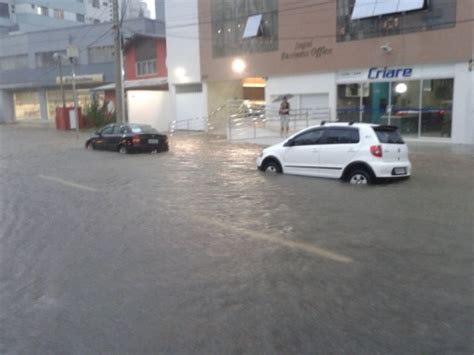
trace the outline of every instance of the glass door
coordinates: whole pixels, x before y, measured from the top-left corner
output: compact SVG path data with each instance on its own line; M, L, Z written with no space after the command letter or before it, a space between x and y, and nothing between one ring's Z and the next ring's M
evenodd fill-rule
M453 92L454 80L452 79L438 79L436 80L423 80L422 91L421 130L421 136L428 137L451 137L452 115Z
M401 133L404 136L418 137L420 127L419 123L420 119L420 81L397 81L391 83L391 97L390 124L398 126Z

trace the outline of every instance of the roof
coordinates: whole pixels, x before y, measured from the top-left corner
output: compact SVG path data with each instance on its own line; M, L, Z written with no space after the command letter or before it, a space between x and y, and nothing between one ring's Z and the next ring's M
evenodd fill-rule
M124 86L125 90L155 90L168 91L168 81L167 77L162 77L160 78L141 79L135 80L128 80L124 81ZM96 91L115 90L115 82L110 84L104 85L91 89L91 91Z

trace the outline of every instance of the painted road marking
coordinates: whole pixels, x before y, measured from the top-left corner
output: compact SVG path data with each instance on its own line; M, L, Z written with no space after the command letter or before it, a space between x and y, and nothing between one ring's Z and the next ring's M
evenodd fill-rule
M240 227L233 226L227 223L213 219L193 216L192 218L198 222L199 222L218 227L222 229L231 230L236 233L247 236L253 239L275 243L284 246L303 251L315 255L335 261L345 263L349 263L353 262L353 259L337 253L319 247L313 244L303 242L288 240L276 235L271 235L255 231Z
M42 179L56 182L61 184L65 186L72 187L83 190L92 192L96 192L98 190L94 188L93 188L70 181L64 180L60 178L52 176L38 175L38 177Z

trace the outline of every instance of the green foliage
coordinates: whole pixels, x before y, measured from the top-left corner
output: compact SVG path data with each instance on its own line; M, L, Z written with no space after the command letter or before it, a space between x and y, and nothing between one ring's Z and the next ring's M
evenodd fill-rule
M98 127L102 127L108 124L116 121L115 113L108 113L107 108L105 101L101 106L98 102L94 102L86 108L85 113L85 117L87 121L87 126Z

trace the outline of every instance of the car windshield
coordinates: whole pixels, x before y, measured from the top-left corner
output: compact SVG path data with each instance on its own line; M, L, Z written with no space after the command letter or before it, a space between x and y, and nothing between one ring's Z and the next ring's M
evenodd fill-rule
M130 128L133 133L144 133L146 134L150 133L157 134L158 132L156 129L150 126L146 125L130 125Z
M404 144L404 142L398 130L398 129L390 127L374 127L374 130L380 142L380 143L389 144Z

